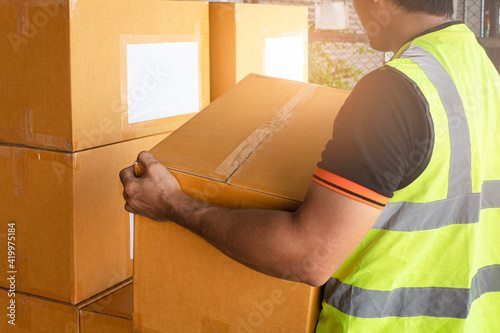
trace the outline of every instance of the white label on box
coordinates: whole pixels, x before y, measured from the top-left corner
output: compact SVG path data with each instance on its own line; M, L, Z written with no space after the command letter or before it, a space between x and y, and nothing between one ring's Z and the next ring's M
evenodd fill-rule
M302 36L296 36L292 37L268 38L265 39L265 75L274 77L299 81L305 81L304 74L304 42Z
M344 2L322 2L315 5L315 29L332 30L344 30L349 28L349 23L347 13L348 7L346 7Z
M177 43L133 44L127 44L127 83L128 105L128 120L129 124L158 119L196 112L200 110L199 99L199 67L198 42L179 42Z
M132 260L134 257L134 232L135 216L133 213L129 213L130 215L129 219L130 223L130 259Z

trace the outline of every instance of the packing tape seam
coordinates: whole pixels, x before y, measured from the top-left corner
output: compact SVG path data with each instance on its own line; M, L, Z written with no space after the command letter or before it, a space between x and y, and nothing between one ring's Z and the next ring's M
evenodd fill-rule
M43 301L60 304L60 305L64 305L75 308L78 308L78 304L74 304L68 303L62 301L49 298L37 295L24 292L16 290L14 294L18 295L38 300ZM2 287L0 287L0 291L8 292L8 289L6 289Z
M71 18L80 16L79 15L79 11L77 5L77 0L68 0L69 10L70 19Z
M277 128L290 116L297 107L311 97L316 87L312 85L305 85L283 106L278 110L276 116L261 125L251 134L215 169L214 173L220 175L225 176L225 182L227 182L231 177L240 167L258 148L269 136Z
M55 148L43 147L36 146L30 145L20 144L4 142L0 142L0 146L3 147L7 147L23 149L30 149L39 151L56 152L60 153L71 154L79 152L80 151L63 150Z
M17 27L17 31L18 35L28 35L29 33L29 25L28 4L28 0L23 0L16 2L17 18L18 22Z
M34 111L33 109L25 108L21 108L20 117L20 129L22 136L26 142L33 142L34 134Z
M89 298L78 303L75 306L83 310L84 308L93 304L114 293L115 292L124 288L132 283L133 283L133 277L130 277L125 280L114 285Z
M17 35L29 35L29 13L28 8L31 7L38 7L38 8L54 6L60 6L65 5L67 0L0 0L0 6L7 6L16 7L17 17ZM68 0L75 3L76 3L76 0Z
M17 149L13 151L13 193L15 197L19 197L23 194L26 187L27 180L28 176L28 157L27 152L22 150Z
M69 0L0 0L0 5L7 6L16 6L19 2L23 2L27 4L28 7L40 7L59 6L63 5Z
M146 135L139 138L126 139L126 140L115 142L110 143L88 148L76 150L67 150L56 148L45 147L26 144L20 144L0 141L0 147L19 148L26 149L30 149L40 151L54 152L61 153L70 154L74 154L96 149L102 148L115 145L120 144L138 139L142 139L152 137L163 134L168 134L173 131L167 131L165 132L161 132L153 134ZM53 139L59 137L51 136L49 137ZM37 137L37 134L34 135Z
M106 313L96 311L87 309L80 309L81 312L86 312L91 313L98 314L111 317L128 320L128 321L132 321L132 319L122 316Z
M39 144L48 146L63 147L69 148L71 152L71 144L66 138L53 135L49 135L45 134L35 133L34 129L35 117L35 113L33 109L21 107L19 114L19 132L22 139L29 144L20 144L23 146L38 147L34 144ZM64 152L69 150L55 148L58 151Z

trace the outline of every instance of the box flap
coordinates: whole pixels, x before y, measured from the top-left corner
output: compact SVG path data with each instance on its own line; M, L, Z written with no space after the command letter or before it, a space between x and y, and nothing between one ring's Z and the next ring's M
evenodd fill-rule
M133 307L133 284L131 283L126 286L120 289L115 291L93 303L89 305L84 307L82 310L91 312L104 314L127 319L132 319Z
M331 139L334 119L349 93L345 91L316 86L312 94L302 101L288 118L277 126L274 130L259 146L238 169L231 177L228 182L237 186L249 188L263 192L302 201L314 172L327 142Z
M307 84L256 75L250 75L207 107L186 124L173 133L165 140L152 149L151 153L167 167L189 173L218 180L225 181L253 151L258 145L287 115L301 100L296 95L301 96L305 94L303 89L308 90Z
M334 119L349 93L345 91L309 84L251 74L215 101L187 123L150 151L161 162L168 167L175 170L221 181L237 186L296 200L302 199L321 152L331 135Z

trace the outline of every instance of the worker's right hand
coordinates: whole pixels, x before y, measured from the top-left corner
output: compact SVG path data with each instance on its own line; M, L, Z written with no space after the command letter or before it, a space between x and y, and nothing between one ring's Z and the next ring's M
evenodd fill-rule
M184 205L188 198L181 190L179 184L174 176L169 170L153 157L149 152L143 151L137 156L137 161L144 166L144 174L139 177L135 177L133 165L120 171L120 178L124 188L123 195L126 201L125 209L132 213L141 215L157 221L177 220L182 218L180 210Z

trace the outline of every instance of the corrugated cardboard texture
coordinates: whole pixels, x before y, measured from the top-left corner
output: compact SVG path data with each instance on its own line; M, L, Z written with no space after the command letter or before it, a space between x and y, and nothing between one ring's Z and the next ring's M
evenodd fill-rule
M9 324L10 316L0 322L0 332L20 332L40 333L44 332L87 333L125 333L132 332L132 296L131 281L113 287L96 296L77 305L66 304L32 295L18 294L14 296L8 290L0 289L0 304L10 315L11 309L6 308L11 305L11 300L15 301L14 310L15 325Z
M212 102L235 84L251 73L260 74L265 74L265 38L303 36L304 76L306 81L308 77L308 28L307 7L295 6L283 6L254 4L210 3L210 65L211 77L210 81Z
M127 102L122 95L122 86L126 84L127 72L122 63L127 43L139 43L172 42L190 40L199 42L200 108L209 104L209 61L208 4L204 2L186 2L150 0L146 4L141 0L111 1L88 0L82 1L54 1L1 1L0 6L0 88L3 92L0 104L0 142L46 147L72 152L174 130L193 115L184 115L132 124L128 123Z
M80 333L133 333L133 325L132 320L92 312L84 311L80 311Z
M0 263L0 287L8 287L6 276L8 270L6 238L8 222L16 222L16 248L17 290L69 303L76 304L132 276L132 261L130 257L129 215L124 209L123 191L118 175L121 169L131 165L140 151L150 149L169 134L162 134L71 154L20 147L0 146L0 197L2 201L0 208L4 223L0 231L1 239L0 256L7 258Z
M78 309L69 305L53 302L46 300L19 294L16 294L14 298L9 297L8 292L4 290L0 289L0 306L6 314L11 299L15 299L15 326L8 323L9 319L5 314L0 322L0 332L19 333L49 333L56 332L79 333L79 327Z
M91 304L83 308L82 310L110 315L111 316L124 318L132 320L133 308L133 284L131 283L126 286L120 289L115 291Z
M132 320L133 306L133 285L130 284L83 308L80 312L80 333L131 333L133 326Z
M332 132L334 118L347 96L348 92L284 80L250 75L210 105L151 151L162 163L172 169L183 190L196 199L227 207L279 209L293 211L300 205L322 151ZM173 332L177 331L196 332L313 332L317 319L320 299L319 289L270 277L254 271L228 258L199 237L172 223L159 223L139 216L136 225L136 235L134 277L134 328L141 332Z

